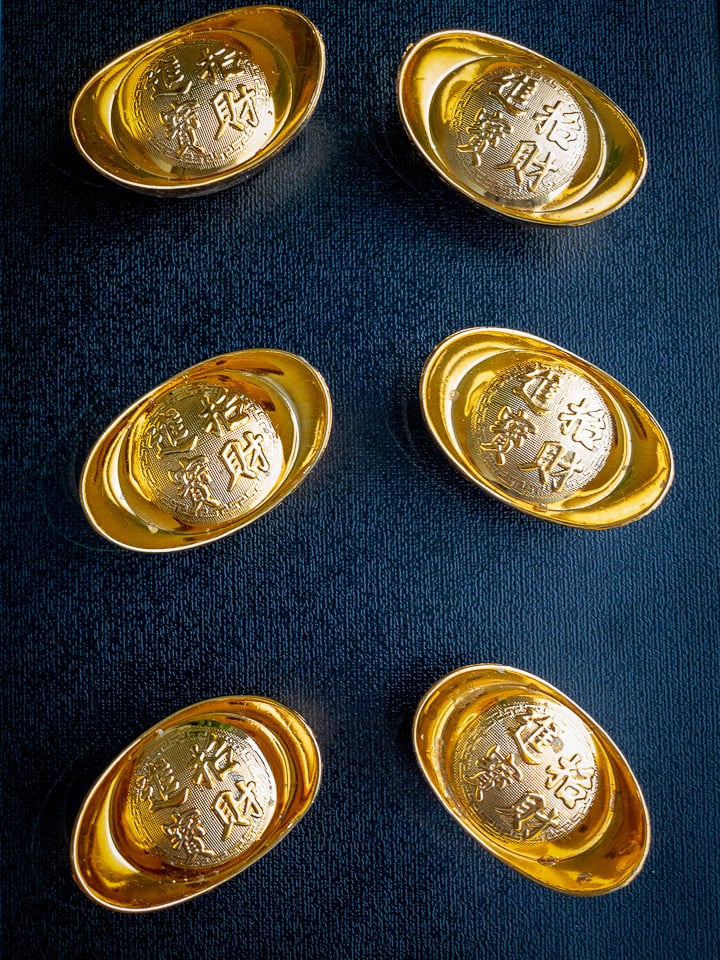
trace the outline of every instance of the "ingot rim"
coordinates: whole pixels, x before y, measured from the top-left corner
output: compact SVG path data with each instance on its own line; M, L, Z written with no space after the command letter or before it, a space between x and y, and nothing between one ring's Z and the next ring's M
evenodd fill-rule
M423 366L419 389L421 410L428 429L443 453L466 478L496 499L526 514L563 525L591 529L606 529L625 525L648 515L662 503L674 480L674 459L668 438L650 411L631 391L605 371L581 357L550 341L522 331L499 327L475 327L457 331L444 339L431 351ZM610 402L621 436L620 467L606 483L606 494L596 485L604 471L586 487L564 499L545 504L530 502L492 485L453 437L446 408L453 403L452 392L462 377L479 364L478 355L486 362L505 352L509 355L523 351L551 357L581 371L591 384ZM463 352L464 347L472 354L469 359ZM640 443L643 451L634 449Z
M429 33L408 46L401 60L396 80L396 98L403 127L412 143L428 165L446 184L473 202L511 219L551 226L577 226L598 220L621 208L637 193L645 178L648 166L647 151L642 137L634 123L610 97L589 81L541 53L510 40L480 31L447 29ZM412 70L419 74L423 57L428 57L432 46L467 45L466 60L449 58L446 74L475 59L498 58L499 53L531 60L543 67L548 67L566 83L580 92L595 116L604 139L607 134L608 120L616 121L621 142L605 146L601 172L588 190L566 205L560 204L550 209L519 208L491 199L465 185L443 162L439 151L428 145L432 138L423 134L428 130L425 114L429 114L429 105L424 103L415 108L405 93ZM608 197L613 191L613 177L617 177L617 149L631 149L637 156L636 170L616 198ZM440 88L441 80L434 85L432 95ZM423 120L416 119L416 112L423 114Z
M142 553L166 553L190 549L229 536L258 519L278 505L305 479L321 458L328 444L333 420L332 401L327 383L317 369L297 354L282 350L267 348L253 348L215 356L183 370L157 385L127 407L107 426L92 446L84 462L79 481L79 497L85 517L96 532L119 547ZM277 377L286 375L288 371L303 378L304 386L310 389L314 406L298 418L291 457L275 488L247 513L214 529L185 525L182 530L156 528L150 533L150 524L142 519L124 497L122 477L115 485L106 483L108 472L121 473L117 466L123 455L133 423L142 412L157 396L190 378L223 369L234 369L238 373L252 374L241 365L253 359L262 361L254 374L277 398L285 403L292 417L298 413L291 405L292 391L286 391ZM162 506L148 499L145 504L160 515L169 518ZM109 488L119 492L119 497L110 496ZM145 536L150 536L153 542L145 542Z
M201 196L225 189L247 179L284 149L302 130L315 112L324 84L327 57L324 40L316 25L304 14L292 8L280 5L263 4L234 8L205 16L176 27L137 45L102 66L85 82L76 95L70 108L69 125L71 136L79 153L97 172L117 185L148 195L163 196ZM151 175L127 159L127 167L122 173L109 167L110 160L125 157L111 130L111 124L107 118L95 119L100 125L106 143L99 155L85 142L93 139L85 136L84 129L94 122L83 114L96 97L104 78L112 72L116 73L107 93L112 105L124 80L138 59L149 54L155 46L160 49L169 39L203 28L219 28L228 17L254 16L260 13L293 17L316 46L317 66L312 95L297 114L295 105L271 139L268 146L259 150L248 159L219 172L196 177L191 180L151 179ZM271 48L276 47L271 39L250 32L256 39ZM242 35L243 30L236 28L230 31ZM128 69L117 73L125 63Z
M244 697L218 697L202 701L177 711L149 728L122 750L94 782L84 799L74 822L70 845L71 870L75 882L90 899L102 906L119 913L148 913L168 908L208 892L242 872L266 854L284 838L307 812L317 795L322 777L322 761L316 738L311 728L299 713L271 698L248 696ZM284 766L292 760L294 780L291 795L278 804L270 824L254 844L256 848L250 855L243 853L204 878L151 877L133 864L119 847L113 846L114 872L97 869L88 859L97 852L99 835L104 834L114 842L112 809L114 788L131 758L139 755L158 733L182 724L207 720L218 721L221 716L222 721L243 730L243 722L265 729L267 736L279 741L288 755L277 759ZM142 901L142 892L149 887L154 888L153 902ZM101 804L98 813L93 817L95 804Z
M604 728L567 695L540 677L518 668L490 663L479 663L458 668L436 681L422 697L415 711L412 730L413 748L417 762L429 786L443 807L486 851L512 869L536 883L563 894L580 897L601 896L627 886L642 870L650 850L652 831L648 808L641 788L626 757ZM613 790L607 813L608 821L596 843L582 849L578 855L551 864L543 861L543 856L534 858L514 854L484 839L469 820L463 817L445 795L440 772L433 766L432 756L444 729L452 720L451 708L440 711L448 689L469 678L475 679L475 688L497 684L499 701L501 697L500 691L524 689L553 700L570 711L584 723L597 740L614 779L624 785L624 789ZM578 868L581 859L593 855L595 862L612 861L618 837L630 830L626 822L631 813L639 820L643 832L633 867L616 880L611 878L601 885L589 889L582 873L575 878L576 887L569 889L567 880L553 874L559 864L563 872ZM428 718L433 707L437 710L432 720ZM628 816L621 816L626 807L629 811Z

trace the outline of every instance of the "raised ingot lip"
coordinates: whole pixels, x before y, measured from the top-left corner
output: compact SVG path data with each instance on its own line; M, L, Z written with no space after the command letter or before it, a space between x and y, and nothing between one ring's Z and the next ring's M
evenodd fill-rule
M121 186L156 195L206 194L222 189L248 177L285 147L302 128L314 112L323 86L326 58L323 39L314 24L298 11L280 6L262 5L233 9L202 18L168 32L131 49L103 67L88 80L76 96L70 111L70 130L78 151L98 172ZM263 143L255 145L247 157L241 156L226 169L204 172L175 169L154 159L133 129L137 122L119 100L123 84L139 65L149 63L152 57L177 42L224 38L235 37L255 61L262 63L270 97L277 111L270 128L263 135Z
M627 761L609 735L571 699L542 679L516 668L494 664L481 664L462 667L439 680L425 695L416 710L412 737L417 760L436 797L465 830L491 854L530 879L559 892L581 896L606 894L627 884L642 870L650 845L650 819L642 791ZM473 811L453 772L452 761L463 733L471 739L473 721L515 699L550 707L568 717L587 733L596 757L594 796L578 827L557 839L511 839L487 828ZM501 761L520 767L516 755L509 752ZM556 797L548 794L546 814L551 802L558 802ZM547 781L556 788L562 781L556 778ZM562 741L556 741L557 753L562 754Z
M410 46L401 61L396 86L398 105L403 124L411 140L432 169L448 184L471 200L510 218L556 226L584 224L605 216L630 200L642 183L647 167L645 144L633 123L614 102L588 81L537 52L505 39L477 31L446 30L429 34ZM543 72L562 85L576 98L588 128L588 144L582 164L559 194L540 206L520 207L492 197L480 185L454 168L434 133L447 127L446 109L458 102L457 91L452 88L452 78L465 68L477 67L486 73L493 65L508 62Z
M87 519L97 532L120 547L147 553L183 550L220 539L253 522L281 502L310 472L326 448L332 424L332 406L328 388L321 374L304 359L287 351L259 348L220 355L190 367L158 385L122 412L106 429L89 452L79 479L80 500ZM253 401L275 433L281 454L275 477L255 503L224 520L198 516L197 522L173 515L151 489L138 478L141 439L159 402L176 389L208 384L217 390L236 391ZM233 482L232 475L227 475L228 485ZM202 441L195 452L202 453Z
M71 862L74 879L86 895L101 905L116 911L133 913L159 910L182 902L209 891L244 870L275 846L300 820L315 798L321 780L321 759L314 735L302 717L291 709L267 697L216 697L184 708L151 727L127 747L100 776L87 795L76 818L71 839ZM128 809L126 795L133 766L149 746L186 724L198 726L221 724L252 737L272 772L277 790L277 800L271 817L260 836L235 858L219 867L189 870L164 864L154 851L141 848L121 822Z
M662 429L641 401L613 377L576 355L551 342L527 333L505 328L469 328L450 335L431 352L423 368L420 384L420 400L424 418L431 433L443 452L465 477L499 500L527 514L564 525L597 529L620 526L644 517L659 506L671 486L674 475L674 462L669 442ZM467 434L474 407L491 379L520 361L556 362L581 377L601 395L614 422L615 433L607 461L592 481L567 497L549 504L526 499L503 487L474 461L469 450Z

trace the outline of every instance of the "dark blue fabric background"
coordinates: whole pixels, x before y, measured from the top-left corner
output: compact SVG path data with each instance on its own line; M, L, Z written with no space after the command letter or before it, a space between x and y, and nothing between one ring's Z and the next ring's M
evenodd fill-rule
M299 140L250 182L211 197L149 200L100 179L75 153L67 131L67 112L77 88L101 65L137 43L216 9L199 2L15 0L5 9L3 175L5 255L4 474L5 602L3 872L8 957L289 960L312 958L575 960L712 957L718 943L718 444L720 95L717 13L711 0L602 4L590 0L403 3L308 1L303 8L327 39L328 73L319 109ZM249 871L206 896L160 914L123 917L94 906L73 886L68 863L69 833L82 796L102 769L133 737L174 710L209 696L249 693L275 697L301 712L315 729L324 758L324 781L316 803L292 835ZM411 754L410 725L415 705L432 682L457 666L484 661L507 663L539 674L576 699L616 738L645 789L655 836L645 870L628 889L591 901L560 897L514 874L479 848L436 803ZM164 378L208 356L255 345L296 351L323 371L334 399L335 425L327 452L310 478L274 512L233 537L181 555L144 556L118 550L94 534L84 520L75 491L79 469L92 442L119 411ZM434 345L454 330L473 325L513 326L557 342L615 375L643 400L667 430L677 458L677 482L659 511L628 528L598 533L565 529L525 517L494 501L459 477L425 435L415 394L423 361ZM623 106L646 138L650 162L647 181L631 204L602 222L570 230L545 230L495 218L444 187L414 154L398 123L393 82L404 47L427 32L450 27L480 28L531 46L587 77Z

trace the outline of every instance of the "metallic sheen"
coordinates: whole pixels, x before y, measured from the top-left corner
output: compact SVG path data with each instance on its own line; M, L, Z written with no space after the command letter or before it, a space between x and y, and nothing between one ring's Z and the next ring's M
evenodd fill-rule
M420 767L444 807L489 852L529 878L561 893L598 896L628 884L642 868L650 846L650 821L641 790L626 760L605 731L564 694L537 677L510 667L484 664L461 668L438 681L419 703L414 722L414 747Z
M427 360L421 377L420 396L425 421L440 448L466 477L500 500L524 512L562 524L597 529L622 525L645 516L660 504L674 480L673 456L666 436L649 412L632 393L603 371L570 352L531 334L500 328L476 328L456 332L436 347Z
M222 355L185 370L149 392L120 415L99 438L87 458L80 480L80 499L90 524L104 536L121 547L146 552L181 550L223 537L250 523L279 503L310 471L325 450L331 426L332 410L329 392L321 374L300 357L280 350L256 349Z
M436 173L465 196L508 217L552 225L576 225L596 220L626 203L641 185L647 166L644 143L634 125L613 102L589 82L538 53L501 38L473 31L445 31L428 35L408 48L398 72L397 93L400 114L409 137Z
M70 129L78 150L98 171L120 185L155 194L202 194L222 189L250 175L288 143L299 132L316 107L324 80L325 56L323 40L315 27L304 15L284 7L258 6L234 9L197 20L132 49L97 72L78 93L70 113Z
M248 867L280 841L307 811L320 785L321 763L316 741L304 720L291 709L264 697L216 698L188 707L155 725L125 749L99 778L87 796L77 816L72 837L72 867L76 882L89 897L104 907L123 912L146 912L177 904L212 889Z

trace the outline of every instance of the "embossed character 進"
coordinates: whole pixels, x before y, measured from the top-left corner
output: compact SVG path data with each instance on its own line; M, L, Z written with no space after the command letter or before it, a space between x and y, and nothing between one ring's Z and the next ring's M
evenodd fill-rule
M159 60L150 70L147 78L149 91L152 98L172 97L188 95L193 82L186 78L179 60L174 56L169 56Z
M150 762L146 773L138 777L136 785L140 798L148 802L150 810L155 812L161 809L176 807L184 803L187 799L189 792L188 788L183 788L178 780L170 763L162 760Z
M517 378L521 383L513 388L513 394L523 398L533 412L539 415L547 413L551 403L560 386L561 377L558 371L544 367L533 367L530 371L518 373Z
M161 457L173 454L190 452L195 448L198 438L190 433L179 411L173 408L168 408L160 410L150 422L147 433L148 440L153 442L156 448L157 457Z
M546 711L529 708L518 715L517 720L521 721L516 728L512 731L512 735L524 759L531 764L537 764L541 762L541 753L559 739L559 730L557 724Z
M509 110L514 113L522 112L528 110L528 103L535 93L538 86L538 79L526 73L519 72L504 75L494 80L491 86L492 94L497 99Z

